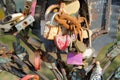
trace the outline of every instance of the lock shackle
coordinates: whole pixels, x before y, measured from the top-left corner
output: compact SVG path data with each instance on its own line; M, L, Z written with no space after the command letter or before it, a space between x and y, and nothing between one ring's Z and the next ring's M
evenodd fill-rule
M57 12L53 14L50 21L50 26L52 24L56 15L60 13L58 12Z
M50 14L50 12L54 9L59 8L61 7L57 4L52 4L54 5L49 6L45 12L45 20L49 19L48 18L48 14Z

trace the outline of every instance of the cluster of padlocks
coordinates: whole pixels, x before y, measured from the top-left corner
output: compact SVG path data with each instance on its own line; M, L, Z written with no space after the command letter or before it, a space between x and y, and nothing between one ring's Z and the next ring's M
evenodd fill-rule
M42 12L38 14L35 14L35 8L40 6L40 4L37 4L38 0L26 0L24 9L22 12L10 14L5 17L1 20L0 26L0 30L4 35L7 34L13 35L16 39L16 41L12 43L13 50L9 50L8 46L4 44L1 41L0 46L0 69L8 72L17 76L22 80L28 80L32 79L37 80L49 80L46 76L39 72L40 68L42 62L44 62L48 68L52 71L54 75L57 80L102 80L106 69L119 54L120 45L119 41L109 50L108 51L105 56L108 60L108 62L103 66L105 67L101 67L102 61L104 61L104 59L101 61L96 61L96 57L92 57L95 50L92 46L92 41L94 37L95 40L95 37L102 33L102 31L106 33L105 30L99 31L95 33L90 29L90 24L89 20L85 17L81 16L79 13L80 5L80 1L78 0L69 0L57 1L60 3L56 4L53 4L46 9L45 13L43 8L47 8L43 5L47 2L43 1L44 3L41 8ZM27 47L31 49L34 54L34 65L29 59L30 55L28 51L26 50L24 46L20 45L22 40L27 46ZM107 80L109 80L113 78L118 79L120 78L120 71L118 67L108 78ZM39 27L35 34L35 35L40 36L39 39L30 35L29 34L30 29L33 30L36 25ZM63 54L67 55L66 60L62 60L62 58L61 54ZM44 45L45 49L44 51L41 47L43 43ZM52 56L52 54L56 54L57 56L57 60L56 58ZM39 15L44 17L43 19L38 16ZM87 62L87 60L89 60L92 62ZM90 63L91 64L86 64L86 63Z

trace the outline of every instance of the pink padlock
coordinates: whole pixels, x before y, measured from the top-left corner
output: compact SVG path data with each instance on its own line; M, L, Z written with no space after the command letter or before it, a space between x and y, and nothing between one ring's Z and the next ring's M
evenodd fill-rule
M69 52L67 55L67 64L76 65L83 65L82 58L83 60L82 54L80 53L73 52Z

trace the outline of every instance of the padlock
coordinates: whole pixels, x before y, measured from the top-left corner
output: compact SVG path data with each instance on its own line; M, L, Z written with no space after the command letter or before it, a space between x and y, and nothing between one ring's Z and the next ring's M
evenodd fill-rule
M32 0L26 0L23 12L23 14L27 16L28 15L30 14L30 9L32 4Z
M64 50L70 45L71 41L71 39L69 35L56 35L54 41L58 49L63 50Z
M39 51L35 51L35 54L34 65L35 70L39 70L41 65L42 60L41 59L40 52Z
M96 61L96 66L92 72L91 77L90 75L90 80L103 80L102 77L102 69L99 61Z
M14 14L9 15L4 18L3 17L2 23L4 24L9 23L16 20L24 15L21 13L16 13Z
M29 79L35 80L39 80L39 76L37 75L29 74L20 79L21 80L31 80Z
M19 32L24 29L29 25L35 21L33 16L32 15L28 15L25 19L21 21L17 24L15 26L18 32Z
M72 15L76 15L74 14L78 13L79 9L80 9L80 5L79 0L74 0L72 1L67 4L66 2L65 11L68 13L66 14Z
M51 19L51 21L48 21L46 22L43 34L43 37L49 40L53 40L55 36L59 33L60 29L61 28L56 25L59 25L55 22L52 21L54 21L54 17L58 14L60 13L54 13Z
M80 5L79 0L72 0L68 2L65 2L65 6L63 7L65 12L70 15L74 15L77 14L80 8ZM56 9L58 9L60 8L60 5L55 5L57 4L53 5L52 5L48 7L45 13L45 16L49 15L48 14ZM68 1L69 0L67 0L67 1ZM58 10L58 11L59 11L60 10Z
M12 23L9 23L5 24L0 24L0 30L3 32L7 32L12 28L14 24Z
M81 53L71 52L70 51L67 55L67 64L74 65L83 65L83 61L82 60L83 58Z
M22 13L17 13L9 15L2 19L1 23L3 24L0 24L0 30L4 32L7 32L13 29L16 24L17 23L23 20L25 17Z

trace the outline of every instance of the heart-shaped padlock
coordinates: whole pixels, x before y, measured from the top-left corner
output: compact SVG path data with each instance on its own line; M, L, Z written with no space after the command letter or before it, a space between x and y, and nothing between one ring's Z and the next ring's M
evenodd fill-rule
M63 50L64 50L70 45L71 39L69 35L59 35L55 36L55 40L54 38L55 43L58 48L58 49Z

